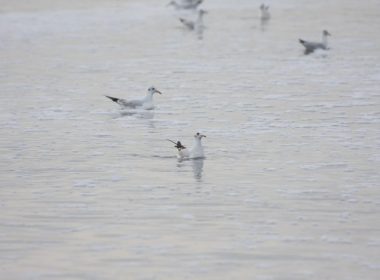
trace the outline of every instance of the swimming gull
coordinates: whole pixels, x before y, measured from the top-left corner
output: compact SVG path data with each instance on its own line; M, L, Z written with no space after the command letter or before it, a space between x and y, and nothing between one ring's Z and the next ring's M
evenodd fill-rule
M189 150L179 141L176 142L169 139L166 139L176 145L174 146L177 150L177 155L178 159L191 159L204 158L204 150L202 144L201 139L206 136L198 132L194 135L194 144Z
M261 4L260 6L260 10L261 12L260 17L261 21L266 21L270 19L269 6L264 4Z
M109 96L105 96L121 106L123 108L128 108L133 109L138 108L142 108L146 110L150 110L154 108L153 96L155 92L156 93L162 94L161 92L154 87L150 87L147 92L146 96L144 98L135 100L128 100Z
M322 42L312 42L306 41L302 39L299 39L299 41L305 48L304 54L309 54L313 52L318 49L328 50L328 42L327 37L332 35L326 30L323 30L322 37Z

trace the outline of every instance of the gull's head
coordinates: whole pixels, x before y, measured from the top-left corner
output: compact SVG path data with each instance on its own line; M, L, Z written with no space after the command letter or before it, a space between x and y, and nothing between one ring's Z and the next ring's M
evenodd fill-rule
M323 35L326 36L331 36L331 35L327 30L323 30Z
M153 95L155 93L163 94L161 92L154 87L153 86L149 88L148 91L149 93Z
M195 139L199 139L200 140L204 137L205 137L207 136L200 133L198 131L194 136Z

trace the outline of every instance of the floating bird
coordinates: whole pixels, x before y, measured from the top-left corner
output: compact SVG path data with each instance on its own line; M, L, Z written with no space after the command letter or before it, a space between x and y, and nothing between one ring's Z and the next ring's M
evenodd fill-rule
M150 87L145 97L141 99L135 100L127 100L119 98L109 96L105 96L121 106L123 108L129 108L131 109L142 108L146 110L150 110L154 108L153 97L154 93L156 93L163 94L154 87Z
M195 21L187 20L188 19L179 18L180 22L187 28L190 30L199 29L203 28L203 15L207 13L207 11L200 9L198 12L197 17Z
M176 142L169 139L166 139L176 145L173 147L177 148L178 154L177 152L177 157L180 158L188 158L189 156L189 151L185 148L187 147L183 146L181 142L179 141Z
M206 135L200 134L198 131L194 136L194 144L191 149L190 152L190 158L204 158L204 150L202 145L201 140L203 137L206 137Z
M270 19L269 6L264 5L266 4L261 4L260 7L261 14L260 17L261 21L266 21Z
M312 42L306 41L302 39L299 39L299 41L305 48L304 54L309 54L313 52L318 49L328 50L328 42L327 37L332 35L326 30L324 30L323 33L322 38L322 42Z
M176 147L178 152L176 156L180 159L184 159L189 158L191 159L204 158L204 150L201 141L202 138L206 136L197 132L194 136L195 141L194 144L190 150L186 150L188 149L179 141L176 142L169 139L166 139L169 141L175 144L175 149Z
M174 1L175 0L171 1L170 1L167 6L171 6L170 5L176 8L177 9L195 9L204 1L202 0L184 0L180 2Z

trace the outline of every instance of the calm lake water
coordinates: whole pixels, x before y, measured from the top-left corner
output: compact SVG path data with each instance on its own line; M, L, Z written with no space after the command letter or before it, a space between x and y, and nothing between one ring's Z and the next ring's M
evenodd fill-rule
M0 10L0 134L0 274L2 279L178 279L378 279L380 272L380 132L380 13L378 0L297 1L293 0L269 1L272 19L262 26L258 16L260 1L205 0L203 7L209 11L204 20L206 28L202 35L183 29L177 18L194 16L165 6L167 2L154 0L110 1L36 1L3 1ZM152 84L164 93L155 97L155 111L123 112L103 95L138 99ZM194 133L198 131L208 136L203 141L207 158L203 160L178 162L170 138L191 146ZM305 56L297 38L320 41L323 28L330 31L331 51Z

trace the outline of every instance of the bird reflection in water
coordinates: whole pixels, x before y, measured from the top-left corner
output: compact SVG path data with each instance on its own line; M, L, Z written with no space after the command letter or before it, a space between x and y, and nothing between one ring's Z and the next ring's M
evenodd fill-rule
M193 173L193 177L197 180L195 181L201 182L202 180L203 171L204 165L204 158L197 158L195 159L178 159L177 167L181 168L188 165L190 162Z
M202 176L204 164L204 158L200 158L198 159L193 159L192 162L192 166L194 178L198 181L200 181L202 180Z
M154 117L154 111L136 110L121 110L120 113L120 117L133 116L140 119L153 119Z

